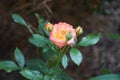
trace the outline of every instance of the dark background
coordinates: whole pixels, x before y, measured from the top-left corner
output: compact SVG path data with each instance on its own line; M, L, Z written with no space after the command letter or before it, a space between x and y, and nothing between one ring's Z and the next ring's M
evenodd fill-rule
M107 69L111 71L113 73L120 73L120 55L119 57L120 51L120 42L117 41L107 36L106 35L106 34L113 33L120 34L120 1L118 0L0 0L0 60L6 60L13 59L13 53L15 49L16 46L20 48L22 50L28 60L29 59L33 58L37 55L34 54L36 50L36 48L28 42L28 38L31 36L27 29L18 24L17 24L12 20L11 16L13 13L17 13L24 17L24 18L27 22L31 24L34 29L37 29L37 18L36 20L34 13L38 13L43 17L51 22L51 23L66 22L76 27L79 25L83 27L84 31L83 36L89 33L95 32L100 33L102 33L99 43L93 46L85 47L81 47L79 48L83 54L83 58L84 58L82 63L79 67L70 62L69 66L66 71L66 72L76 80L86 80L90 78L91 77L96 76L102 74L102 69L106 68ZM19 74L17 72L7 73L3 71L0 71L0 80L26 80Z

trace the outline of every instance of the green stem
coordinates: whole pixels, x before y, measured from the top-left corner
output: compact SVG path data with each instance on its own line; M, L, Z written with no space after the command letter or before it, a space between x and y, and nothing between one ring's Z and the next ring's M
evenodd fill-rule
M33 32L31 28L31 25L27 25L29 26L27 27L30 33L33 34Z
M62 55L62 53L60 51L58 54L58 59L56 65L56 67L59 67L61 61Z
M59 50L58 55L58 61L57 59L56 67L59 67L60 65L61 60L63 56L67 51L67 49L68 51L70 47L68 46L64 46L63 49Z
M68 46L67 46L64 52L67 53L65 52L69 51L70 47Z

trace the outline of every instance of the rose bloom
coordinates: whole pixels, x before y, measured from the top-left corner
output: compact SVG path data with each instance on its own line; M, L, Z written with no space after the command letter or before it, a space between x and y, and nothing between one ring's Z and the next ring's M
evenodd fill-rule
M70 45L70 46L74 44L74 40L76 37L76 32L74 28L72 28L74 27L68 24L63 22L59 22L59 23L54 25L52 31L50 33L50 40L56 45L60 48L61 48L66 45ZM66 38L67 33L72 33L72 38L71 39L67 41Z

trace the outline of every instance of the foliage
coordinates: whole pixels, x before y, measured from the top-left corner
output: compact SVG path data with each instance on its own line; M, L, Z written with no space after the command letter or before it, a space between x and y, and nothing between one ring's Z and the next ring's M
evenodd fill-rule
M97 76L90 79L88 80L120 80L120 74L113 74L107 69L103 68L102 71L103 75ZM113 33L109 33L105 35L115 40L120 42L120 35L118 34Z
M98 33L93 33L88 35L84 37L79 41L77 43L77 40L73 46L73 44L74 40L72 40L76 37L72 38L72 34L70 33L70 38L68 37L71 43L71 41L73 42L68 45L64 45L63 47L60 47L55 44L49 39L50 33L47 29L46 31L45 25L49 22L42 18L37 14L35 14L38 20L38 32L37 34L33 32L30 25L26 23L26 21L18 14L12 14L12 17L15 22L20 24L24 26L29 30L32 35L33 36L29 38L29 42L41 50L36 54L41 54L42 55L44 59L40 59L39 56L40 55L37 55L38 58L30 60L26 60L22 52L19 48L16 48L14 52L15 60L16 61L9 61L11 60L4 61L0 61L0 70L4 70L7 72L11 72L17 70L18 70L20 74L24 77L29 80L74 80L64 72L63 71L60 67L62 65L64 69L66 69L68 65L70 59L75 63L75 64L79 66L81 64L83 57L81 51L78 49L76 48L83 46L88 46L96 44L99 40L100 38L100 34ZM80 35L82 34L77 34L77 36L76 38ZM63 24L68 25L68 24L63 23ZM79 29L81 29L80 31L83 29L81 28ZM72 29L73 31L76 29ZM70 58L69 60L69 56L70 54ZM77 32L80 33L82 32ZM66 53L70 53L68 54Z
M89 79L90 80L120 80L120 74L106 74L102 75Z
M105 34L108 36L113 39L115 39L115 40L120 42L120 34L110 33L109 34Z
M104 68L102 70L102 75L101 75L94 77L93 77L88 80L120 80L120 74L112 74L108 69Z

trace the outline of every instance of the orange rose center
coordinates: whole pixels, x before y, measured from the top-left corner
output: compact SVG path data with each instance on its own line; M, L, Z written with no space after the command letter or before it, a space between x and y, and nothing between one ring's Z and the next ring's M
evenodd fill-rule
M61 40L65 40L66 39L65 35L66 37L67 31L66 30L62 30L58 32L56 30L55 37Z

